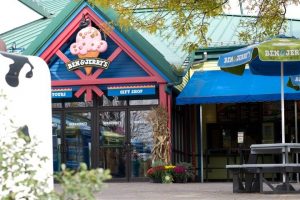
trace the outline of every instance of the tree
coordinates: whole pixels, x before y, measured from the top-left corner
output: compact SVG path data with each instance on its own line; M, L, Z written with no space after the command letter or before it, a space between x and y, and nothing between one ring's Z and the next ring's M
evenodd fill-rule
M169 33L176 34L177 38L185 37L189 34L195 35L197 40L193 42L186 42L183 47L183 50L192 51L200 47L207 47L212 40L207 35L208 31L209 21L213 18L219 16L224 16L225 11L230 8L229 0L89 0L90 3L105 8L113 8L119 14L118 25L122 27L132 27L136 29L146 30L151 33L165 33L163 37L170 37ZM300 0L239 0L240 4L245 6L248 11L257 11L257 16L246 18L240 24L243 30L238 33L240 39L246 42L261 41L269 37L277 35L285 31L286 27L286 9L288 5L298 5ZM141 11L151 11L145 15L147 18L143 18L137 13ZM173 31L164 31L171 27Z

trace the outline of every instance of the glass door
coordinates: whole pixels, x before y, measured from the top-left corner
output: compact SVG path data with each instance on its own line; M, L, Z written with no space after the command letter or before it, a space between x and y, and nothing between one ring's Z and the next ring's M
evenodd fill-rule
M130 162L131 174L130 178L132 179L141 178L145 178L147 170L151 167L151 152L153 144L152 129L151 124L147 121L147 117L150 111L148 110L139 110L135 111L130 111L130 139L131 149Z
M127 178L128 170L126 161L127 161L127 145L126 140L127 142L126 133L126 111L109 111L105 112L99 112L99 136L100 140L99 163L99 167L111 170L111 174L114 179L119 178L123 179Z
M53 113L52 118L52 133L53 151L53 169L55 172L60 171L60 167L62 162L61 151L61 141L62 119L62 114L60 113Z
M120 178L126 180L145 179L147 170L151 167L151 150L153 145L152 128L149 122L147 121L147 117L150 111L148 110L132 110L127 109L123 110L118 110L103 112L99 112L99 134L100 142L99 167L110 169L112 175L115 180Z
M63 136L63 147L62 152L64 155L64 162L67 168L73 169L77 169L80 163L81 162L85 162L89 169L91 165L91 112L73 112L65 114L65 128Z

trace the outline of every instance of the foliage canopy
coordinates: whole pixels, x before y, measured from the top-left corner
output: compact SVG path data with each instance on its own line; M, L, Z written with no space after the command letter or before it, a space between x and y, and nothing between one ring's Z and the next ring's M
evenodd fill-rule
M192 51L200 47L208 47L211 41L207 34L210 20L218 16L224 16L226 10L230 9L229 0L88 0L91 4L100 6L104 8L113 8L119 14L118 25L121 27L130 27L147 31L151 33L161 33L168 28L172 28L171 34L175 34L177 38L185 37L190 34L195 35L197 39L193 42L189 41L185 43L183 49L188 51ZM261 41L267 38L283 33L286 29L286 8L290 5L298 5L300 0L239 0L240 4L250 12L256 12L255 17L250 17L246 18L240 22L241 32L236 33L242 41L246 42ZM145 13L150 10L143 18L137 13L142 11ZM170 31L166 31L165 37L169 37Z

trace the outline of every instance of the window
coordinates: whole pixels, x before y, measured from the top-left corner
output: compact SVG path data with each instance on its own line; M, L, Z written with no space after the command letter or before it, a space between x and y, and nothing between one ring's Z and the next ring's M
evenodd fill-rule
M131 100L129 101L129 105L158 105L158 99L144 99L140 100Z

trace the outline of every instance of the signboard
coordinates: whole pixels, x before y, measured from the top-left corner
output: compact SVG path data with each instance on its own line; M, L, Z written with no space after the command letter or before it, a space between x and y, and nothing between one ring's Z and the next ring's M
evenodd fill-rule
M155 85L149 85L145 86L130 86L112 87L108 87L108 96L125 96L142 95L151 95L155 94Z
M30 141L37 145L34 150L38 155L40 157L47 157L48 159L44 162L40 162L36 157L32 157L29 159L24 159L24 161L33 166L38 172L36 176L40 180L48 180L48 185L50 190L53 189L53 180L46 177L52 176L53 171L52 148L52 133L51 96L51 79L49 69L46 63L41 58L32 56L23 56L4 52L0 52L0 64L1 62L0 72L0 141L7 143L11 141L13 136L17 135L16 130L22 128L23 132L30 137ZM10 188L12 192L16 188ZM13 183L10 184L14 187ZM41 164L41 166L36 165Z
M88 26L83 28L77 33L76 38L76 42L72 43L70 47L70 50L71 54L78 56L79 59L77 60L66 63L66 66L68 70L75 70L79 68L80 67L84 67L84 69L87 75L90 75L92 71L92 67L99 67L105 69L107 69L110 62L107 60L101 59L97 59L101 52L102 53L106 51L108 46L106 41L102 39L101 34L99 30L91 26Z
M73 94L72 92L72 88L55 88L57 89L52 89L51 94L52 92L52 98L72 98Z
M100 68L105 69L107 69L110 63L110 61L108 60L97 58L82 58L84 59L79 59L72 61L66 63L66 66L69 71L72 71L80 68L81 67L91 66Z
M238 144L240 144L244 143L244 132L238 132L238 138L237 136L238 142Z

